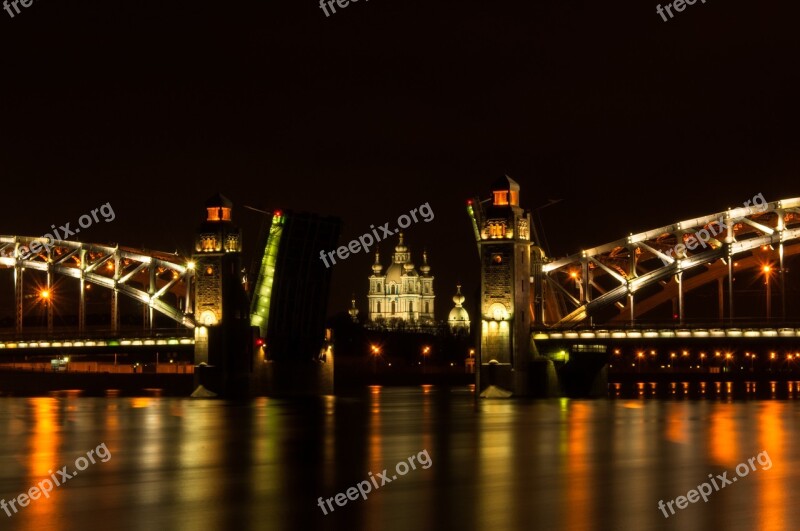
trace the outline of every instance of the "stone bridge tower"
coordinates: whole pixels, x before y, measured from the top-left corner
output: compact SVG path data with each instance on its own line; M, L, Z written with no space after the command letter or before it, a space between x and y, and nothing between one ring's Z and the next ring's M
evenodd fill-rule
M530 246L531 222L530 213L519 206L519 185L507 175L494 182L492 189L492 198L484 201L473 201L469 208L475 230L481 263L480 340L478 351L478 374L477 381L478 393L482 393L491 386L495 386L490 393L507 391L517 395L529 395L530 335Z

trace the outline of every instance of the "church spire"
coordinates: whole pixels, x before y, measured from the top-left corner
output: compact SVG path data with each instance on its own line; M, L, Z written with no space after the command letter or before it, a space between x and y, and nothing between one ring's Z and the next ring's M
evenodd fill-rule
M353 292L351 302L351 307L348 311L349 314L354 322L357 322L357 318L359 311L356 307L356 305L355 296Z
M380 263L379 251L376 251L375 256L375 261L372 267L373 272L374 274L379 276L381 273L382 269L382 265Z
M428 263L428 258L427 251L423 249L423 264L420 268L420 271L426 276L429 274L431 269Z

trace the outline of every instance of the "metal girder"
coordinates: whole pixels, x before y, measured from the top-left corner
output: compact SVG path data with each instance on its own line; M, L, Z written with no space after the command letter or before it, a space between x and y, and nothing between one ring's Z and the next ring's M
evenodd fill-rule
M731 261L733 257L747 254L763 246L778 244L782 272L783 266L784 246L800 245L800 197L769 202L765 205L742 207L682 221L636 234L565 257L541 264L541 274L547 282L560 288L553 291L559 298L555 306L567 305L566 315L560 311L560 319L544 325L555 327L572 327L595 315L601 310L613 304L620 306L623 299L628 298L632 319L635 314L633 304L635 294L645 288L661 283L662 291L673 275L706 265L719 259ZM579 271L582 277L590 273L591 279L579 278L580 283L594 287L595 296L590 292L581 294L581 302L562 285L563 279L575 279L563 273ZM729 277L729 291L733 290ZM732 302L729 313L733 314Z
M0 267L15 268L15 289L17 328L21 329L22 289L22 273L27 269L65 276L79 280L82 288L86 282L112 290L112 327L116 329L118 321L117 294L120 293L143 303L149 310L151 316L156 311L191 329L196 325L192 316L162 299L184 279L187 291L193 272L188 265L189 260L172 254L114 246L57 240L52 242L42 237L0 236ZM134 285L136 275L145 270L149 276L136 282L142 287ZM36 241L41 249L34 253L30 252L30 247ZM79 325L83 322L85 309L79 308ZM188 297L188 293L177 293L178 302L183 297ZM81 292L81 306L83 302L83 292ZM160 278L167 274L169 278Z

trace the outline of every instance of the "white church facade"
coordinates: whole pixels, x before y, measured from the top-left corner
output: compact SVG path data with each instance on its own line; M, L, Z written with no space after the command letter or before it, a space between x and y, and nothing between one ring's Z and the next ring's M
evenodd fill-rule
M434 304L435 296L433 286L434 277L430 273L431 269L427 262L427 252L422 253L422 265L417 269L411 258L410 250L404 243L403 233L399 233L399 242L392 257L392 261L384 273L379 254L376 251L375 262L372 267L373 272L369 279L369 288L368 299L369 307L368 316L370 321L390 323L400 321L425 325L434 323Z

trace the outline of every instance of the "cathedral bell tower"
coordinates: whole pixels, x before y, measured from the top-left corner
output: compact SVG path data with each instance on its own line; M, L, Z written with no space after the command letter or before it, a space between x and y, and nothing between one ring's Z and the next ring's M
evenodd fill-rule
M478 394L490 386L518 395L528 395L528 380L530 328L530 213L519 206L519 185L507 175L493 183L491 199L483 201L471 201L468 210L472 218L479 251L481 267L480 333L481 337L478 352Z

